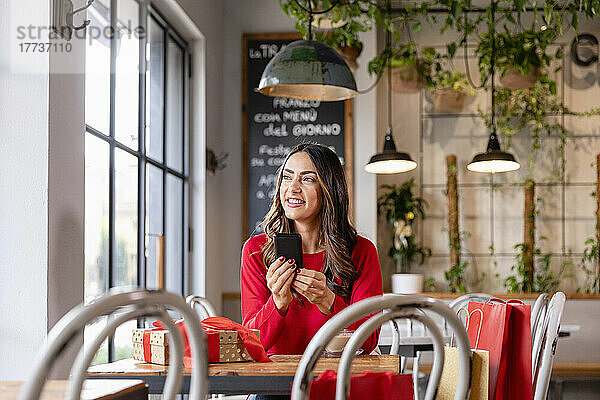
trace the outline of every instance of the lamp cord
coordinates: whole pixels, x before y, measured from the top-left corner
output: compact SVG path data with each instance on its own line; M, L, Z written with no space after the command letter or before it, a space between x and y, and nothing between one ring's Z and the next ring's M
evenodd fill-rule
M491 7L491 19L490 34L492 42L491 55L490 63L491 75L491 135L496 137L495 112L495 12L496 2L492 0Z
M391 76L391 66L387 64L387 81L388 113L388 127L390 130L391 135L392 119L392 98L391 83L392 85ZM386 33L386 50L388 55L388 59L386 60L386 64L391 61L392 41L391 31L388 29ZM386 4L387 16L389 19L391 16L391 5L390 0L387 0Z
M312 1L310 0L308 2L309 13L308 24L308 40L312 40L312 24L313 20Z

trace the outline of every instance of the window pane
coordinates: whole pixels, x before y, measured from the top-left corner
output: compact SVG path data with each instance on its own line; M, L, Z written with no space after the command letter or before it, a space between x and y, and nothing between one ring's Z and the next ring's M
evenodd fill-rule
M137 219L138 194L137 175L138 162L137 158L122 150L115 148L115 230L113 280L113 286L128 286L137 284Z
M132 330L137 328L137 320L131 320L124 323L117 328L115 332L114 341L115 354L114 361L131 358L133 357Z
M99 335L101 331L105 326L107 321L107 317L103 316L95 320L91 323L86 325L84 331L84 347L86 350L91 342ZM108 362L108 342L109 341L105 340L96 353L91 363L91 366Z
M138 144L139 64L139 42L140 30L138 20L138 3L133 0L119 0L117 8L116 49L115 92L115 139L133 149L138 150Z
M88 302L103 293L107 287L108 249L109 169L109 148L108 143L86 132L85 137L85 301Z
M166 188L166 227L165 250L166 261L165 272L165 286L167 290L177 293L181 293L182 289L182 273L183 269L182 248L183 239L182 234L182 211L183 189L183 181L179 178L167 173Z
M178 171L182 171L183 163L182 157L183 137L183 66L184 51L169 36L167 44L167 95L166 100L167 144L167 165L172 168Z
M110 108L110 40L106 32L110 24L110 2L105 0L94 2L88 10L87 17L91 22L87 29L86 65L85 82L85 120L86 124L108 136L109 134Z
M146 287L150 289L157 289L157 284L156 280L157 272L157 243L158 237L163 235L163 174L162 170L148 163L146 177L146 266Z
M148 155L159 162L163 162L163 128L164 96L164 31L158 23L153 18L149 18L147 52L146 57L147 61L146 82L146 151Z

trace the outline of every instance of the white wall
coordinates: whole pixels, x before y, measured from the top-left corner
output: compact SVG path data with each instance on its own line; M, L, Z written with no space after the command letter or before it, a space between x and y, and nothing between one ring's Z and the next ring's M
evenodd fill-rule
M189 139L195 152L192 156L192 179L194 202L191 206L193 211L192 219L194 223L194 253L192 257L192 281L191 290L196 294L206 296L220 313L221 306L221 265L219 261L221 257L219 241L223 239L221 218L221 182L206 174L204 150L205 146L214 149L222 149L222 80L223 76L222 59L222 38L226 27L223 23L222 2L206 0L200 1L176 0L201 33L203 40L196 43L195 53L204 52L201 56L202 60L196 60L193 73L195 80L192 84L200 87L202 94L201 103L192 104L190 112L193 124L203 124L202 128L192 126L192 131L196 130L197 134ZM205 233L200 228L201 223L207 226ZM200 131L205 132L205 137L197 136ZM200 242L203 242L205 252L200 249ZM199 114L205 117L203 122L198 118ZM159 5L170 1L156 1ZM198 81L204 77L205 81Z
M55 58L47 53L22 53L18 47L21 42L44 40L35 36L17 39L17 26L48 27L50 13L49 2L23 1L3 2L4 11L0 16L0 53L4 55L0 60L0 130L2 145L0 149L0 182L4 195L0 201L0 328L0 351L4 361L0 367L0 379L25 379L30 371L33 358L44 340L47 329L71 307L83 299L83 95L82 78L75 76L51 76L49 72L59 67ZM72 53L64 59L83 61L75 45ZM50 108L49 96L57 99Z

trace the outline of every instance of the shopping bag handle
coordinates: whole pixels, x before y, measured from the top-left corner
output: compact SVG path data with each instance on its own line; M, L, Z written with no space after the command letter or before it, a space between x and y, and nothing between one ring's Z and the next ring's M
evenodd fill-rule
M480 317L478 332L476 338L475 348L471 350L478 351L478 345L481 331L482 327L482 323L484 315L483 310L479 309L473 309L469 314L467 307L461 307L456 313L460 320L460 315L461 311L465 311L467 313L466 318L466 324L465 328L467 331L470 323L470 318L475 312L479 312L481 316ZM453 347L454 331L451 336L450 347Z
M510 299L505 301L505 300L498 298L489 298L491 299L487 300L485 304L491 304L494 302L498 302L504 304L509 304L516 303L522 305L526 304L521 300L519 299Z

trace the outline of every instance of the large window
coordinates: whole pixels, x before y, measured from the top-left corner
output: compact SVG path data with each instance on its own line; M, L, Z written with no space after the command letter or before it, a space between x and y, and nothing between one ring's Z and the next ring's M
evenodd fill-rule
M188 61L187 45L156 11L146 1L126 0L96 0L87 13L91 22L87 29L85 96L86 131L85 148L86 165L85 214L85 300L90 301L113 287L134 286L156 289L158 265L164 265L164 282L166 290L187 295L188 209L188 176L189 162L187 122L188 112ZM131 357L131 330L140 322L133 321L119 329L96 356L95 363ZM96 334L106 321L100 320L86 328L86 336Z

